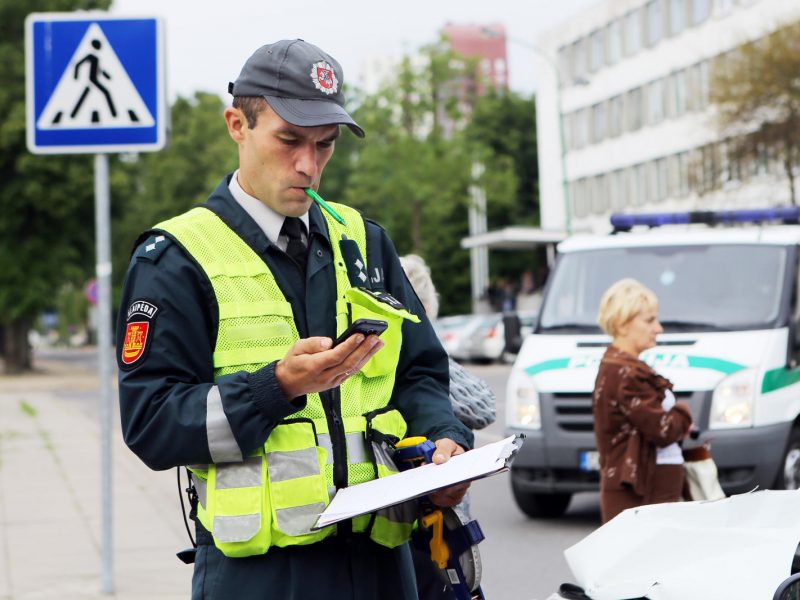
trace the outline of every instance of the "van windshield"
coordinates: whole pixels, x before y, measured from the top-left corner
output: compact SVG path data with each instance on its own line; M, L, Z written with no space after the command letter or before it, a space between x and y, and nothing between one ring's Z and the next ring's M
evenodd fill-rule
M601 333L596 321L600 297L611 284L624 277L632 277L651 289L659 298L659 317L666 331L729 330L752 329L773 327L779 315L784 286L788 249L784 246L729 245L677 246L598 249L566 253L560 257L543 303L539 330L568 333L578 331Z

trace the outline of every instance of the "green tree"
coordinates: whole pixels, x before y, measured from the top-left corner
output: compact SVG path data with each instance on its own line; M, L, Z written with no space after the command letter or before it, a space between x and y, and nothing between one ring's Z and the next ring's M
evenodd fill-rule
M88 156L34 156L27 152L25 141L25 87L24 20L28 13L42 11L70 11L80 9L106 9L110 0L4 0L0 5L0 140L0 175L4 184L0 187L0 240L0 326L3 331L4 368L6 372L18 372L32 367L27 337L31 325L42 310L52 305L55 290L68 281L81 286L91 271L94 253L93 232L93 176L92 159Z
M722 135L730 138L734 153L741 155L759 151L759 146L766 145L775 156L779 157L788 181L791 203L797 205L795 185L800 159L800 48L800 22L795 22L784 26L765 37L741 46L716 62L712 79L710 99L716 108L716 123Z

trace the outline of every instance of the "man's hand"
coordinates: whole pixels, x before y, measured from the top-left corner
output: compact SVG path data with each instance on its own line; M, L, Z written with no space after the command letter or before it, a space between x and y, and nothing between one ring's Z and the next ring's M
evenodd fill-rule
M366 336L356 333L333 349L331 339L326 337L312 337L299 340L275 366L275 375L282 390L289 400L309 393L323 391L338 386L346 379L360 370L372 356L382 348L384 344L376 335Z
M453 507L461 502L470 486L470 482L463 483L439 490L428 495L428 497L434 505L444 507ZM443 438L435 441L436 450L433 456L433 462L436 464L442 464L448 460L453 456L466 452L462 447L452 440L448 438Z

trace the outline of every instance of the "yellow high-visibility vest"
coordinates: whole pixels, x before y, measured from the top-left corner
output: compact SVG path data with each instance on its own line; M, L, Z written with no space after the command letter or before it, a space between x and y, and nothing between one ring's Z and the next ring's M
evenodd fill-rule
M402 342L402 322L420 320L402 307L385 302L380 295L352 285L338 240L355 240L362 258L367 256L364 220L354 209L336 204L335 209L346 219L346 227L324 213L333 250L336 276L336 335L358 318L382 319L389 323L381 338L385 345L359 372L346 380L339 388L341 403L339 414L329 419L318 393L308 394L306 407L287 418L271 432L263 447L240 463L213 464L192 468L199 496L198 519L212 534L216 546L227 556L238 557L263 554L272 546L311 544L335 533L336 525L315 531L311 529L336 490L334 482L334 445L346 446L348 486L396 473L391 457L391 445L405 436L406 424L399 412L389 406ZM265 262L213 212L201 206L154 227L173 236L197 262L210 280L219 308L218 334L213 356L215 378L239 371L252 372L284 357L299 336L290 305ZM353 531L367 532L374 541L390 548L408 540L417 516L413 506L407 503L353 519ZM338 430L330 432L329 421Z

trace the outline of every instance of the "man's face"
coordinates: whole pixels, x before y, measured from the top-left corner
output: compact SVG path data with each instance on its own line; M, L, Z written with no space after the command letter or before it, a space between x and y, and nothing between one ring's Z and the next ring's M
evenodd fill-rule
M277 115L270 107L266 107L258 116L256 127L249 128L243 113L237 108L226 108L225 115L231 137L239 144L239 169L238 180L244 191L255 197L280 214L287 216L301 216L307 212L312 201L304 192L304 187L318 189L323 170L334 151L334 143L339 134L338 124L315 127L301 127L290 124Z

